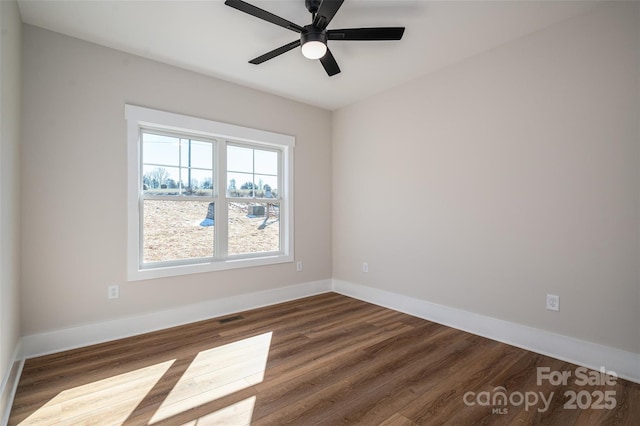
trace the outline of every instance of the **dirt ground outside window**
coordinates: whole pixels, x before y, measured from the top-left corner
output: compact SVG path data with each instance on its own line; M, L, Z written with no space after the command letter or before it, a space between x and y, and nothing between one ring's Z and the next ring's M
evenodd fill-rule
M144 200L144 262L151 262L212 257L216 226L200 226L207 216L209 201L178 201ZM270 204L268 209L269 217L250 215L249 206L256 205L265 206L266 214L266 203L230 203L229 214L229 234L228 253L233 254L275 252L279 251L280 232L279 209L277 205Z

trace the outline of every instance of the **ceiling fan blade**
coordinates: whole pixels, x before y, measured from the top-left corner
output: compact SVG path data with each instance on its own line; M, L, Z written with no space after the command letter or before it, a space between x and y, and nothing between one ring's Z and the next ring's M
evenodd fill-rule
M254 64L260 64L266 61L274 58L293 49L301 45L300 39L295 41L290 43L273 50L265 54L255 58L249 61L249 63Z
M226 0L225 4L236 9L266 21L288 29L299 33L303 33L304 29L298 25L285 19L259 8L241 0Z
M328 48L326 53L320 60L325 70L330 77L341 72L339 67L334 57Z
M313 25L318 28L322 30L326 29L329 24L344 1L345 0L323 0L318 9L313 21Z
M327 38L330 40L350 40L354 41L383 40L399 40L402 38L405 28L403 27L380 27L376 28L363 28L343 29L327 30Z

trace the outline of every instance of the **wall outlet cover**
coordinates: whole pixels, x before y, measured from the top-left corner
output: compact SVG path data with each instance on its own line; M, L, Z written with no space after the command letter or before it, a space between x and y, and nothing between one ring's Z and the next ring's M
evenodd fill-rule
M560 305L559 296L557 295L547 294L546 299L546 308L549 310L555 311L559 311L559 303Z

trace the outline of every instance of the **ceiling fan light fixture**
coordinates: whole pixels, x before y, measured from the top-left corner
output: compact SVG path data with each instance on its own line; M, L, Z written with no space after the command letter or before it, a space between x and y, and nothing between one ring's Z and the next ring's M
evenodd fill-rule
M327 49L327 45L320 41L309 41L301 46L302 53L306 58L311 59L319 59L323 57L326 53Z
M311 25L309 25L303 28L306 30L301 34L301 48L303 56L309 59L320 59L327 53L327 37L325 32Z

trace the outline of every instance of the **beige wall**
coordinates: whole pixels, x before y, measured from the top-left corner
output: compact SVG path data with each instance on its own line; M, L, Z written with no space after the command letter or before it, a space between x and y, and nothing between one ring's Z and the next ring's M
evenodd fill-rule
M330 112L92 44L34 27L24 26L23 196L22 201L23 263L23 331L25 335L186 305L207 300L331 278L331 116ZM295 136L295 256L304 262L304 271L297 273L293 263L138 282L126 283L127 210L126 199L126 132L124 114L124 103L148 107ZM120 283L120 299L107 300L107 285Z
M615 3L551 27L333 113L333 277L634 352L640 353L640 284L639 269L640 177L638 69L640 59L638 3ZM560 295L561 312L545 310L545 293ZM362 273L362 261L369 262L369 274Z
M16 1L0 1L0 149L0 384L11 369L12 357L17 346L21 331L20 324L19 254L20 250L19 233L20 217L19 213L20 197L19 187L20 133L20 80L21 58L21 22ZM4 413L6 398L10 389L0 392L0 417Z

